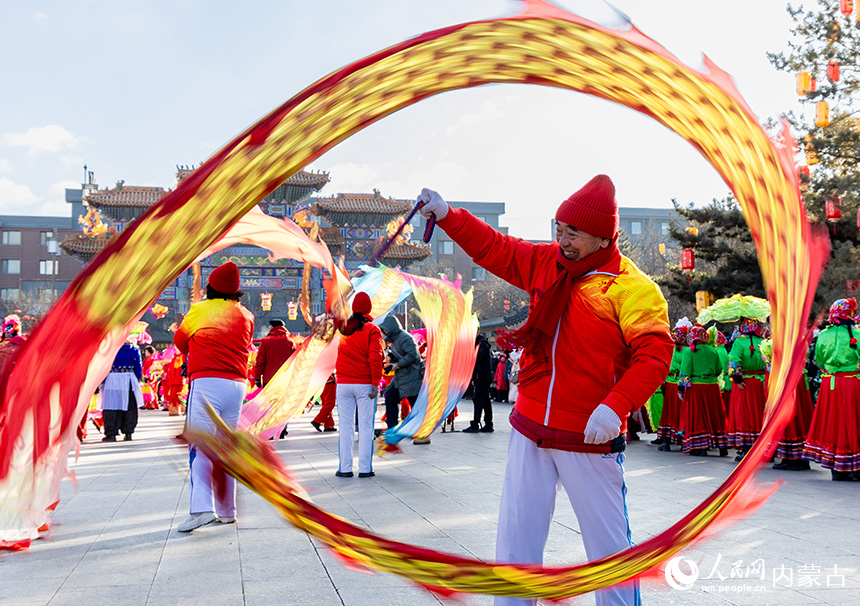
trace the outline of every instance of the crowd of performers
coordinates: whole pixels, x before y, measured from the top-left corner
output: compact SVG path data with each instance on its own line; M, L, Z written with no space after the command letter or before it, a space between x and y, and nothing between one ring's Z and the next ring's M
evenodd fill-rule
M736 450L735 461L740 461L758 439L763 425L771 352L769 330L763 319L741 318L730 341L714 325L707 329L684 318L677 323L671 334L675 345L670 370L662 389L662 411L652 413L659 419L656 443L661 451L671 451L674 445L689 456L705 456L712 450L726 457L731 449ZM797 471L808 470L812 461L830 470L834 481L860 481L860 355L854 328L858 320L856 299L838 299L831 307L825 326L815 331L806 368L797 386L795 411L774 452L781 460L773 465L773 469Z

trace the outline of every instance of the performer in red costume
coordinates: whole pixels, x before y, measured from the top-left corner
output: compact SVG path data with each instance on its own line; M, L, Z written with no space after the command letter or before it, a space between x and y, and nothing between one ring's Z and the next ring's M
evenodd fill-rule
M669 332L667 305L658 287L617 249L618 214L614 185L606 175L599 175L561 204L556 213L556 243L535 244L499 233L463 209L451 209L436 191L424 189L418 198L424 218L435 215L438 224L476 263L530 294L530 316L525 326L507 337L511 347L524 346L518 378L519 394L510 417L512 427L499 514L496 556L498 562L541 563L556 500L558 483L563 485L579 521L587 556L593 561L631 546L623 468L627 416L645 403L667 376L673 347ZM597 606L640 603L637 581L596 592ZM535 604L535 600L496 598L496 604Z

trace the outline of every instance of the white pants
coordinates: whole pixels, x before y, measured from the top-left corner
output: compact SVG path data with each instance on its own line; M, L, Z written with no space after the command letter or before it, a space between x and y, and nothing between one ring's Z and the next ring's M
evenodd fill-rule
M338 384L336 388L336 398L339 423L339 471L344 473L351 472L353 467L353 453L356 409L358 410L359 456L359 462L358 467L359 473L367 473L372 471L373 440L374 421L376 405L376 400L369 398L373 386L365 384Z
M559 480L564 487L578 520L588 560L601 558L632 546L626 506L626 487L623 476L624 454L590 454L538 448L533 442L512 428L500 506L496 551L496 562L512 563L541 564L556 501ZM637 606L641 604L638 582L631 582L595 592L597 606ZM520 606L537 604L535 599L507 598L496 597L495 606Z
M245 392L245 382L221 378L199 378L191 381L188 402L186 421L188 430L194 430L214 434L215 426L204 409L207 401L230 428L236 429ZM235 517L235 503L236 483L232 476L227 475L225 479L225 490L214 494L212 483L212 462L200 451L192 445L189 449L191 487L190 492L190 513L214 512L220 517Z

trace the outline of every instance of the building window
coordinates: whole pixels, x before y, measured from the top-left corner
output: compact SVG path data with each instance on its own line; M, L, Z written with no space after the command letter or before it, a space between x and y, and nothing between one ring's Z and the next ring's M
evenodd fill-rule
M21 231L2 231L2 245L21 245Z
M661 222L661 235L668 235L669 233L669 223L665 222Z
M7 274L20 274L20 260L16 259L3 259L0 263L0 273ZM8 232L4 232L4 234Z
M439 254L446 255L454 255L454 242L450 240L439 240Z
M47 246L48 240L52 239L53 235L53 231L40 231L40 246Z
M0 288L0 300L7 301L17 301L19 298L19 289L15 288Z
M471 271L472 275L472 280L477 281L482 281L486 279L486 270L482 267L472 267Z
M54 275L58 274L58 260L40 260L39 265L39 273L42 275Z
M634 221L632 222L631 223L631 235L641 235L642 231L642 223L638 221Z

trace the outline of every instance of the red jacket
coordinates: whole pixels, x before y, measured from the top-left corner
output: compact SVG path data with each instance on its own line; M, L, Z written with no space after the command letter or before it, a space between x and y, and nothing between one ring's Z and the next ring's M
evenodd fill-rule
M222 299L203 300L193 305L174 336L174 343L182 354L186 356L189 382L198 378L211 377L243 381L247 381L248 350L251 345L254 327L254 316L237 301Z
M355 332L350 335L341 335L338 346L338 354L336 364L336 379L338 384L353 384L378 385L382 376L384 356L384 342L379 327L367 321L360 331Z
M263 338L258 350L253 371L253 380L260 381L262 385L266 385L280 368L294 352L295 346L289 336L287 329L283 326L273 326L267 336Z
M519 395L514 408L533 421L550 428L582 433L592 412L602 403L613 409L622 421L622 434L626 429L626 417L645 403L662 383L668 372L673 346L669 333L667 305L658 287L627 258L623 258L617 275L603 267L576 280L567 306L560 320L549 356L525 349L520 360ZM499 277L529 293L531 311L561 271L556 261L558 243L534 244L497 232L464 209L451 209L439 225L477 263Z

